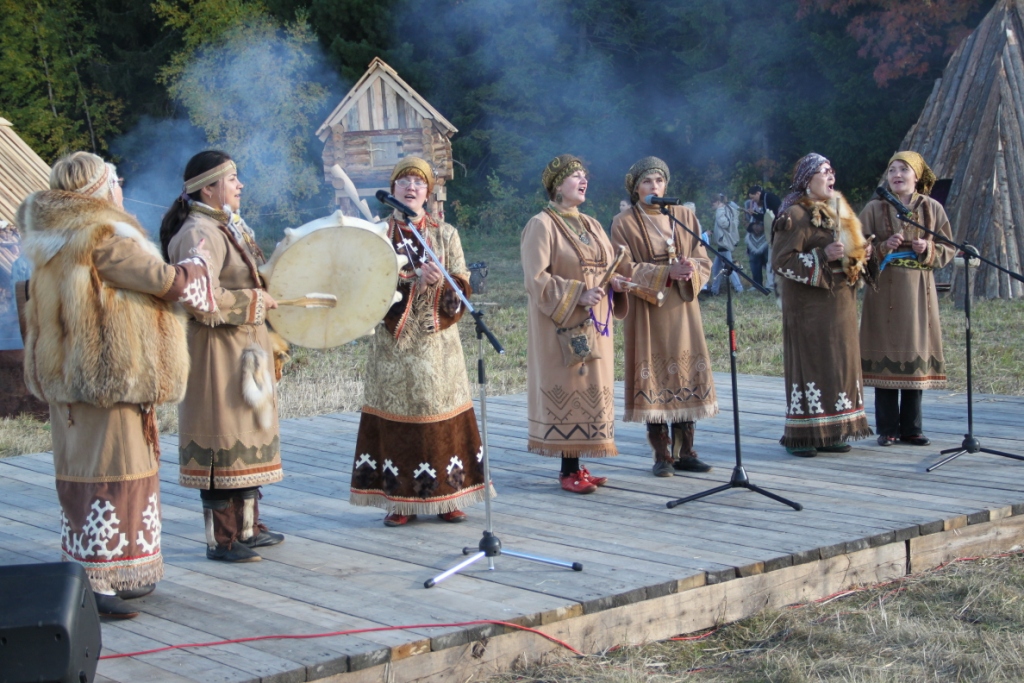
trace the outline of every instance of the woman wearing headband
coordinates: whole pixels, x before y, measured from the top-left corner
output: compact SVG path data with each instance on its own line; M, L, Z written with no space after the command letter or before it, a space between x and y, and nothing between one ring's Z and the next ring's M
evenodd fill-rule
M208 311L216 310L214 300L204 295L209 285L205 256L199 248L183 256L176 266L167 265L143 228L123 210L120 183L114 167L91 153L77 152L55 162L50 175L51 190L31 194L18 209L17 223L25 231L24 248L34 266L25 304L25 380L32 393L49 404L57 494L61 505L61 545L64 559L82 564L89 578L101 615L122 618L137 616L137 610L122 600L147 594L163 576L159 482L159 433L154 406L180 401L185 389L189 362L184 321L173 312L172 302L184 302Z
M654 451L653 474L658 477L674 476L675 471L706 472L712 468L698 459L693 447L695 421L719 413L697 294L711 273L711 261L694 235L675 224L655 206L645 203L649 197L663 197L671 174L664 160L647 156L631 166L624 182L634 204L614 217L611 228L612 245L626 247L626 263L630 269L632 284L629 290L633 295L625 321L625 421L647 423L648 439ZM672 216L699 235L699 224L692 211L681 206L668 207Z
M860 216L866 235L874 235L881 266L877 291L869 289L865 294L860 332L861 360L865 385L874 387L876 424L879 445L889 446L898 441L920 446L931 443L922 430L922 389L945 388L946 382L938 303L933 271L948 264L953 258L954 248L915 227L900 221L893 206L877 198L867 204ZM928 196L936 178L922 157L914 151L902 151L891 157L886 174L886 186L912 211L911 218L948 239L952 238L950 224L941 204Z
M161 228L161 243L172 260L204 243L210 256L211 288L219 309L211 314L188 306L191 366L185 400L179 405L179 482L185 487L199 489L204 512L208 559L230 562L258 561L260 556L255 549L283 542L283 535L269 531L259 517L260 486L282 480L282 473L272 341L265 322L266 310L277 307L256 269L266 261L253 233L239 215L242 185L234 162L224 152L205 151L193 156L185 168L183 192L165 215Z
M535 453L561 459L560 483L563 490L576 493L592 493L608 479L593 475L579 463L581 457L615 457L613 384L614 380L612 317L625 317L628 303L622 294L613 295L600 285L616 254L600 223L577 210L584 201L588 182L586 169L578 158L564 153L547 164L541 179L550 201L547 207L527 223L521 235L521 257L528 299L528 449ZM615 274L609 284L620 293L625 279Z
M864 409L857 326L856 289L871 247L865 241L858 218L835 187L835 174L828 159L813 152L797 162L790 194L785 197L772 231L772 265L781 294L784 344L784 367L787 402L785 430L781 442L793 456L812 457L821 452L846 452L851 449L847 441L871 436Z
M368 355L364 396L353 467L350 501L353 505L381 507L388 512L382 523L390 527L404 526L419 515L437 515L443 522L458 523L467 519L461 509L484 498L484 481L481 441L476 422L457 323L466 309L438 266L444 266L464 295L470 295L469 273L456 229L427 215L426 202L434 188L435 176L428 162L416 157L403 157L391 174L391 193L418 213L411 220L441 262L435 264L397 212L388 218L388 236L397 252L410 258L399 274L398 291L401 297L374 331Z

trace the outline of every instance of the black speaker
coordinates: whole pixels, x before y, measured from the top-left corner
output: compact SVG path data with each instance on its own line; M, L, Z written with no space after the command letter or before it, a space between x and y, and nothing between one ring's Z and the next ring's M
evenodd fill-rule
M92 588L83 567L75 562L60 563L0 566L0 683L89 683L94 680L101 647L100 623Z

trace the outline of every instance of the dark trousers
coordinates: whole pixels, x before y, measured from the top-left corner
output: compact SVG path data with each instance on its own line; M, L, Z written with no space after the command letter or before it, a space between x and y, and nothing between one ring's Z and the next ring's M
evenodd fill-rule
M879 435L899 437L910 437L922 435L922 400L923 392L919 390L905 390L874 388L875 398L876 429Z
M763 277L763 271L770 266L768 262L768 251L767 249L762 252L754 252L748 251L749 263L751 275L752 279L759 285L764 286Z

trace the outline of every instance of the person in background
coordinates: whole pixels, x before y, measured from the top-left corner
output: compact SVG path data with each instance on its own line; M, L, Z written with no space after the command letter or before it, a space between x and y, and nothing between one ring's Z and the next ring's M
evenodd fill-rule
M711 261L694 235L680 227L657 207L644 203L647 196L664 197L670 175L668 165L656 157L645 157L636 162L626 174L626 187L635 203L612 220L611 235L613 247L626 247L626 264L630 269L632 299L625 320L625 421L645 423L654 456L653 475L670 478L676 471L707 472L712 467L699 460L693 448L695 421L718 414L718 405L697 295L710 274ZM681 206L666 207L677 221L699 234L699 224L691 211Z
M34 267L24 302L25 381L34 395L49 403L56 489L61 508L61 546L64 559L84 566L101 616L124 618L136 617L139 611L124 600L148 595L163 576L159 466L160 448L155 406L180 401L185 392L189 363L185 324L172 305L180 302L214 314L217 305L209 294L208 256L200 242L175 265L168 265L137 221L123 210L121 183L114 166L87 152L76 152L58 160L51 169L50 190L33 193L19 207L16 220L24 232L23 247Z
M719 194L713 202L713 206L715 213L715 222L713 232L713 246L727 259L732 260L732 252L739 242L739 233L738 229L740 208L733 202L728 200L724 194ZM717 296L720 292L722 280L721 274L724 267L724 263L721 257L716 256L712 269L710 288L711 294ZM736 293L740 293L744 290L740 278L736 272L732 272L729 277L730 283Z
M865 385L874 387L876 425L879 446L889 446L899 441L918 446L928 445L930 441L923 433L922 400L924 389L945 388L946 380L938 301L933 272L949 263L954 255L953 247L898 219L894 207L879 198L873 198L859 215L865 234L875 238L881 267L876 290L868 289L865 294L860 332L861 360ZM911 218L948 239L952 239L950 224L942 205L928 196L937 178L919 153L903 150L892 157L886 172L886 186L912 213Z
M587 172L581 160L565 153L549 161L542 174L542 183L550 201L543 211L530 219L521 233L521 257L528 300L528 363L527 367L528 451L561 460L560 487L567 492L590 494L608 481L606 477L593 475L579 463L581 457L609 457L618 455L614 435L614 352L612 316L621 319L626 315L628 303L622 291L626 279L616 274L610 280L612 293L598 285L615 258L613 247L601 225L595 219L580 212L578 207L586 200Z

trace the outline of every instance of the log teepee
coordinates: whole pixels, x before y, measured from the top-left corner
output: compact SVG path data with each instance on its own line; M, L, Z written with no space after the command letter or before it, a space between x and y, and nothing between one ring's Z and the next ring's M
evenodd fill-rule
M987 258L1013 271L1020 272L1024 254L1024 88L1024 60L1020 43L1024 38L1024 0L999 0L974 32L964 40L950 60L941 78L937 81L919 119L904 138L901 148L918 151L927 159L938 177L953 179L946 205L956 239L974 244ZM1016 298L1024 296L1024 286L991 267L980 266L973 288L977 298ZM958 301L962 296L962 269L950 268L939 277L952 282Z

